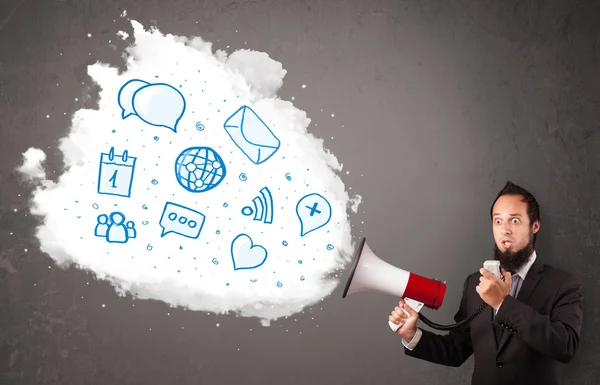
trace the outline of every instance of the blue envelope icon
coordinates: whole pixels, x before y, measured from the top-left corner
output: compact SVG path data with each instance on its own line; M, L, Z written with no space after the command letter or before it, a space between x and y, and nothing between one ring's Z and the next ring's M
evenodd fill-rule
M224 128L232 140L243 153L255 164L261 164L270 158L280 148L280 141L256 113L249 106L242 106L227 119L224 124Z

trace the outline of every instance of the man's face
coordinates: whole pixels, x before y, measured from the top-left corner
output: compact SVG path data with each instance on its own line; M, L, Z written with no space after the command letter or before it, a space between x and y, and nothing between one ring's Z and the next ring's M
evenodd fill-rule
M533 252L533 236L539 229L539 221L536 220L532 227L527 214L527 203L522 201L523 197L520 195L504 195L496 201L492 211L492 224L495 243L494 249L495 259L500 261L503 268L514 274L516 271L526 263L529 257Z

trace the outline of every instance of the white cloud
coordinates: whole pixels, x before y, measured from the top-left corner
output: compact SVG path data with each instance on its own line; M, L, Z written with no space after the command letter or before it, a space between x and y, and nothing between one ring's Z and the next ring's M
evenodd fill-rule
M350 197L336 172L342 169L335 156L323 147L324 142L306 131L311 120L290 102L278 98L276 94L286 73L281 64L260 52L241 50L228 56L223 52L213 53L211 44L201 39L164 35L155 29L147 31L133 20L133 43L127 50L127 70L120 74L117 69L101 63L90 66L87 72L101 88L98 110L80 109L73 115L70 132L59 144L67 167L56 184L47 181L34 192L31 211L45 219L36 232L42 247L61 267L73 263L111 282L119 293L129 292L140 298L150 298L195 310L260 318L265 326L272 320L295 313L318 302L335 288L339 280L325 278L345 265L350 257L352 246L348 213L357 210L360 196ZM223 126L226 119L244 105L250 107L280 141L280 148L262 164L254 164L236 145ZM223 164L208 164L226 171L222 182L212 189L197 193L186 190L176 177L175 164L181 153L191 147L210 147L222 160ZM296 205L301 198L313 192L325 197L331 206L331 218L326 225L301 237ZM235 269L231 252L232 241L240 234L245 234L267 251L267 258L257 268ZM136 158L129 197L98 193L100 160L104 153L102 191L118 190L127 196L128 188L127 167L116 166L107 160L112 147L117 164L126 149L128 165ZM272 223L255 220L248 213L254 210L253 199L260 196L264 186L269 189L274 202ZM24 155L23 173L38 178L46 177L40 164L46 156L40 150L30 149ZM122 102L137 107L138 114L122 119L118 90L131 79L141 80ZM99 216L103 213L102 224L116 211L124 214L123 227L118 217L108 238L94 235ZM147 123L178 119L182 105L177 92L185 99L185 108L175 130ZM181 210L173 223L167 216L174 210L163 213L167 201L196 211ZM261 261L260 250L252 249L252 255L239 259L238 267ZM134 235L125 224L133 220L136 234L125 243L107 243ZM182 213L196 225L188 229L177 223ZM165 83L173 88L159 87L140 88L153 83ZM172 232L163 235L162 225L192 238ZM252 141L265 139L259 135L246 137ZM304 216L310 215L308 207L300 207ZM249 246L245 237L238 244Z
M42 150L34 148L29 148L23 155L24 159L24 163L18 168L18 172L19 171L32 180L36 180L45 179L46 177L42 164L46 159L46 154Z

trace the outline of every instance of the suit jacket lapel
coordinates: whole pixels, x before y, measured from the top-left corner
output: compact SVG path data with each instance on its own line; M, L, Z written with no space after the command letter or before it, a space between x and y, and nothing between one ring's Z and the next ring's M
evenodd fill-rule
M519 301L524 303L529 304L529 299L542 276L541 273L543 270L543 264L540 260L538 256L530 268L525 279L522 284L519 292L516 297ZM504 332L501 338L500 343L498 347L497 354L499 354L501 350L512 336L512 333Z

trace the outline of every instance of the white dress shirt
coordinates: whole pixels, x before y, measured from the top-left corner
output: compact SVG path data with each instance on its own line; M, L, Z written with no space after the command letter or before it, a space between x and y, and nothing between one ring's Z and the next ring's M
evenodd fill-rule
M531 266L536 260L536 254L535 250L534 250L527 263L518 270L514 275L519 275L520 278L519 283L519 287L517 287L515 293L515 297L517 296L521 286ZM422 332L420 328L418 328L412 340L408 342L403 339L402 340L403 345L408 349L412 351L419 341L422 335ZM494 311L494 316L499 309L502 304Z

